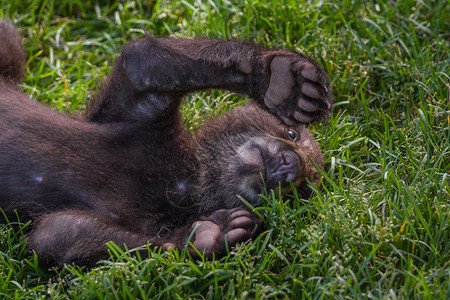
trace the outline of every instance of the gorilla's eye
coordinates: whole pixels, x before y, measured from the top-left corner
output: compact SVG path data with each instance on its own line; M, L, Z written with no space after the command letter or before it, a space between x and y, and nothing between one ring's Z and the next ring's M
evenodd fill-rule
M287 129L286 131L287 135L290 140L295 142L296 141L299 139L299 135L298 132L292 129Z

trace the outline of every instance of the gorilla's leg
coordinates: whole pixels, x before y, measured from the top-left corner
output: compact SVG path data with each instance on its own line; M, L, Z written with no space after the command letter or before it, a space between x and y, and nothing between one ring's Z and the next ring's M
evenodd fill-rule
M87 114L92 121L107 122L126 120L138 120L155 121L167 118L167 111L171 115L177 109L183 95L190 92L211 88L224 89L248 95L289 124L307 123L317 119L324 119L329 116L332 101L328 86L327 76L316 62L302 55L289 50L266 49L247 42L203 39L179 39L146 37L132 42L125 46L110 76L103 86L98 97Z
M60 266L64 264L75 263L81 265L93 266L99 260L108 258L108 250L106 243L112 241L119 246L126 244L129 249L144 245L148 242L153 245L146 236L125 230L112 222L97 214L79 211L66 211L47 215L34 225L34 228L29 237L29 245L38 255L42 263L52 266L56 264Z
M75 263L81 265L94 266L97 261L108 258L108 249L105 243L112 242L121 247L125 244L131 249L148 244L153 248L161 247L165 250L169 248L183 248L194 230L191 241L197 250L209 257L213 254L220 256L226 253L226 244L229 248L240 242L244 242L259 235L262 224L257 216L245 210L238 208L230 210L220 210L205 218L177 229L174 234L166 238L151 237L122 228L113 222L95 213L76 211L67 211L50 214L42 218L35 226L29 237L29 245L38 255L43 265L60 265ZM193 248L189 248L191 254L197 257L197 253Z

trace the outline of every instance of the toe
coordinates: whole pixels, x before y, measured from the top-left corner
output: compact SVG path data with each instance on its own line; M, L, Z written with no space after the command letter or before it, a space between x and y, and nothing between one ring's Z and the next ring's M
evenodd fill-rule
M236 218L231 222L231 227L234 228L242 228L246 227L251 226L252 222L252 221L249 217L245 216L240 217Z
M300 98L298 101L298 107L307 112L314 112L318 110L318 106L314 103L307 100L303 98Z
M242 217L240 216L245 216L250 217L251 215L252 214L248 211L243 209L240 209L235 211L231 214L230 218L231 216L232 219Z
M313 117L306 114L302 112L298 111L297 110L294 114L295 119L300 122L303 123L308 123L312 121L313 119Z
M302 93L309 97L316 99L317 99L321 98L321 94L319 91L313 84L307 82L305 83L304 83L301 89Z
M319 82L319 76L317 72L313 69L310 67L306 67L301 71L301 75L305 78L311 81L315 82Z
M230 231L226 234L227 243L230 245L234 245L239 242L245 241L245 240L247 237L247 232L245 229L241 228L237 228Z
M175 244L171 243L165 243L163 246L163 250L166 251L169 249L174 249L176 248Z

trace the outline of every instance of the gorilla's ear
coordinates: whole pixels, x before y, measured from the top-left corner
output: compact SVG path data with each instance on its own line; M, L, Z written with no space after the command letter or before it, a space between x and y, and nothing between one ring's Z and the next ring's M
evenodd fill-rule
M26 56L22 45L21 38L16 29L12 24L4 20L0 19L0 76L12 80L16 82L20 82L25 72L25 68Z

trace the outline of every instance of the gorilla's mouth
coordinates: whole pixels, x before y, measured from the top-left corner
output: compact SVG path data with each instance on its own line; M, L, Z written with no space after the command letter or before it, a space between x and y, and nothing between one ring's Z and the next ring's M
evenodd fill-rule
M269 175L274 176L277 181L289 183L289 181L295 181L299 175L300 158L295 152L287 151L280 154L278 158L276 158L275 167L273 170L267 167L273 164L270 161L266 162L266 171Z
M251 180L252 184L256 189L261 189L261 178L266 186L271 189L278 189L280 182L284 191L286 187L290 187L291 180L295 186L299 186L302 181L302 177L304 173L304 164L302 159L299 154L291 150L279 150L274 154L259 145L253 145L248 148L245 156L243 160L243 164L240 169L241 176L245 176Z
M291 180L296 187L300 184L303 173L303 162L300 156L296 152L288 150L284 150L279 152L275 157L268 155L266 158L263 152L261 152L265 167L265 171L266 175L265 178L267 186L271 188L277 188L280 182L283 188L285 186L290 186Z
M305 181L305 162L302 157L302 153L297 153L297 148L293 145L281 139L269 137L261 138L257 137L249 140L237 149L237 159L232 162L228 167L229 173L241 195L251 198L252 197L256 199L263 189L278 191L284 194L292 191L291 182L298 190Z

